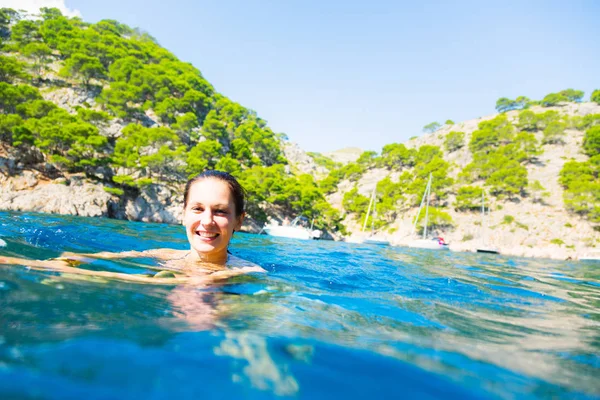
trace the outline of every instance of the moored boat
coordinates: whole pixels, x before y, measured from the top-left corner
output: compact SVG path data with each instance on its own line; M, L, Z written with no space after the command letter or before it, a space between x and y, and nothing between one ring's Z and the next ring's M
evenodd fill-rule
M476 250L477 253L500 254L498 249L487 244L487 218L485 206L485 195L482 189L481 208L481 244ZM489 213L489 206L488 208L488 215Z
M415 239L407 243L407 246L413 248L417 248L433 250L449 250L449 247L442 237L435 237L427 240L428 224L428 218L429 200L431 192L432 179L432 175L431 173L418 211L415 220L413 227L413 234L416 232L417 226L422 209L425 208L425 219L423 229L423 234L421 239Z
M303 224L306 219L301 217L297 217L288 225L281 225L272 223L264 226L263 230L266 234L271 236L282 237L306 240L315 239L320 239L322 235L322 231L305 227Z

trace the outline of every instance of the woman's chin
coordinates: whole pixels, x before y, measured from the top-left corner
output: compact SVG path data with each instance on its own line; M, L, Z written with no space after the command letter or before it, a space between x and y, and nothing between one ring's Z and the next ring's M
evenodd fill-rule
M216 240L208 242L200 240L195 240L192 247L199 255L210 256L216 255L221 252L220 249L220 241ZM224 253L227 250L223 250Z

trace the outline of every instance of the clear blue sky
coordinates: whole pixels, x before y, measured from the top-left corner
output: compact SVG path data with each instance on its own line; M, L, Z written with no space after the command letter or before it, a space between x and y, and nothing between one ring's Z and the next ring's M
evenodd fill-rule
M84 20L92 22L110 18L147 31L182 60L192 62L223 95L256 111L277 132L284 132L305 150L324 152L350 146L379 151L384 144L403 141L421 133L423 126L432 121L465 120L493 113L497 98L525 95L533 99L570 87L585 91L587 100L592 90L600 88L600 2L595 0L543 1L398 1L311 0L231 1L180 0L176 1L150 0L66 0L66 6L80 11Z

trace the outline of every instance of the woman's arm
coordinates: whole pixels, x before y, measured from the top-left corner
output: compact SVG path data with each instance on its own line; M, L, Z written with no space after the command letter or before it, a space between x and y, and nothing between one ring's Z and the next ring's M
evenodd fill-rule
M124 281L143 283L166 284L195 283L203 283L199 277L177 277L163 278L155 277L106 271L95 271L77 268L69 266L68 262L59 259L47 260L33 260L11 257L0 256L0 267L7 266L2 264L10 264L23 266L37 270L54 271L73 276L86 276L100 278L106 278Z
M84 262L91 262L95 259L121 259L125 258L148 257L163 260L170 260L187 253L186 251L166 248L161 249L150 249L142 251L130 250L132 251L114 252L108 252L106 251L94 253L83 253L63 252L60 257Z

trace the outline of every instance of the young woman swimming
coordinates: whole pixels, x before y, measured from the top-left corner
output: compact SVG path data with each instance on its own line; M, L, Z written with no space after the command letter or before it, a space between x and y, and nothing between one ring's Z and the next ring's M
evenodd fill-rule
M35 269L49 269L60 272L141 282L166 283L194 282L198 283L212 281L250 272L266 272L261 267L228 254L228 246L235 231L240 229L245 215L245 199L244 190L234 177L225 172L209 170L204 172L188 181L185 188L183 206L183 223L190 246L190 250L162 249L155 249L143 251L127 251L118 253L104 252L90 254L64 253L58 258L47 260L32 260L0 256L0 264L13 264L26 266ZM90 262L97 258L106 259L137 258L139 257L153 258L159 261L161 271L153 276L138 275L105 271L93 271L75 267L80 264Z

